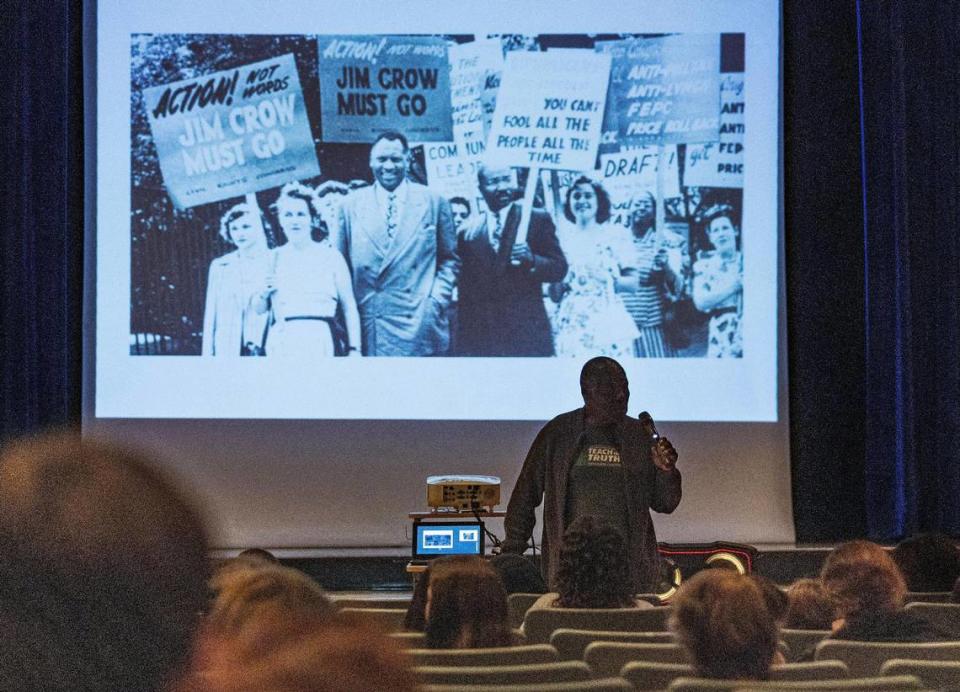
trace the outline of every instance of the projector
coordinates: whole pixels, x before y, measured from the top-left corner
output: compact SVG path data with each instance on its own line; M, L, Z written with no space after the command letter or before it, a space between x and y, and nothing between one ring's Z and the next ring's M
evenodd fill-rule
M463 475L450 475L446 476L428 476L427 481L427 505L433 509L450 508L460 511L470 511L485 508L491 511L500 501L500 478L495 476Z

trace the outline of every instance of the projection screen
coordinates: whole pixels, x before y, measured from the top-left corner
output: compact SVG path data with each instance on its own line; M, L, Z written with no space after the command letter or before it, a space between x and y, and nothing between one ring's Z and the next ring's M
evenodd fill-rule
M780 203L779 6L776 2L607 2L602 10L571 2L250 2L134 2L90 4L95 36L88 45L89 202L84 428L154 449L207 502L220 546L387 548L408 545L406 512L424 509L424 478L439 472L501 475L506 499L527 448L544 420L580 405L578 371L589 357L609 354L623 365L632 386L631 415L648 409L681 451L685 498L675 515L657 518L661 539L792 541L785 393Z

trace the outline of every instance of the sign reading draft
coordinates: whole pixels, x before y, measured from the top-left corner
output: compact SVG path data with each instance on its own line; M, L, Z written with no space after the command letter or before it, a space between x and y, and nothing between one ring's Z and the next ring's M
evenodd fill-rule
M487 160L494 166L511 166L565 170L590 170L594 168L600 135L610 63L610 56L589 51L572 50L553 52L512 52L507 58L487 146Z
M320 171L293 55L287 55L144 90L144 99L166 189L177 207L184 208L217 201L275 187L291 180L319 175Z
M360 36L323 36L318 39L319 69L323 142L368 143L385 130L399 129L412 141L447 141L453 138L451 121L450 76L446 41L437 37Z

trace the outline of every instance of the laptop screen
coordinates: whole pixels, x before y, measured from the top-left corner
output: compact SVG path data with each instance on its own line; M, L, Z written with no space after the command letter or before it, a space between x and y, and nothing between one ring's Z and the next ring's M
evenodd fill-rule
M451 523L424 523L416 522L414 526L413 547L413 557L421 559L450 555L482 555L484 550L484 537L481 524L477 522Z

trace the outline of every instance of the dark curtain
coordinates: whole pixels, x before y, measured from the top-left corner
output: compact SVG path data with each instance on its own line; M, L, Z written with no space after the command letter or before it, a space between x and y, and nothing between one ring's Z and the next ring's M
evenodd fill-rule
M865 475L867 498L866 525L871 536L889 539L924 529L960 533L960 464L957 459L960 385L960 288L957 277L960 270L958 198L960 191L960 117L960 6L952 2L902 0L859 2L862 66L865 197L866 434Z
M960 534L960 465L957 461L960 382L958 255L958 71L960 67L960 5L932 0L788 1L783 5L784 57L785 199L792 460L795 516L799 541L833 540L862 535L889 541L924 529Z
M2 366L0 440L48 426L75 423L80 419L83 229L82 11L79 2L17 0L3 4L3 19L0 23L0 63L5 66L4 92L0 102L0 205L3 289L0 298L0 347Z

